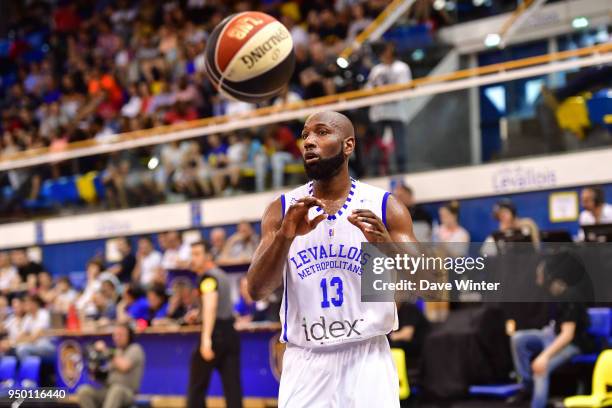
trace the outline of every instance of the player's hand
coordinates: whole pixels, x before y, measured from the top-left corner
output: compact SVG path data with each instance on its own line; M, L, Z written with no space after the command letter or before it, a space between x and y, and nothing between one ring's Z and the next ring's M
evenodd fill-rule
M381 219L370 210L364 209L356 209L347 217L349 222L354 225L362 231L369 243L370 242L374 242L378 243L385 242L393 242L386 228Z
M309 208L318 207L324 208L323 203L318 199L314 197L305 197L297 200L297 202L290 206L287 212L284 216L279 232L291 240L297 236L304 235L314 230L319 223L325 219L327 215L324 213L317 216L311 220L308 217Z
M211 361L215 358L215 354L212 349L212 341L209 339L203 339L200 346L200 353L202 357L205 361Z

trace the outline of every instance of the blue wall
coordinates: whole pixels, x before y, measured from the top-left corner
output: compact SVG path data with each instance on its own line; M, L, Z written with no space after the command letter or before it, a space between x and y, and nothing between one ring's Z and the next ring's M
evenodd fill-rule
M492 209L495 203L502 198L510 198L516 206L519 217L530 217L535 221L541 230L567 230L573 235L577 234L578 226L577 222L570 222L554 223L550 222L548 210L550 194L557 191L574 191L580 193L581 187L515 194L460 200L460 223L470 232L473 242L481 242L493 231L497 230L497 222L492 215ZM98 254L103 255L105 248L105 239L42 246L43 254L43 262L52 274L65 275L71 272L84 271L88 260ZM444 203L430 203L423 206L434 218L438 219L438 208ZM605 187L607 202L612 201L612 183ZM228 236L236 231L235 225L224 226L228 232ZM208 239L212 228L201 229L204 238ZM260 224L255 224L255 230L260 234ZM137 237L129 237L135 247ZM156 245L156 235L152 234Z

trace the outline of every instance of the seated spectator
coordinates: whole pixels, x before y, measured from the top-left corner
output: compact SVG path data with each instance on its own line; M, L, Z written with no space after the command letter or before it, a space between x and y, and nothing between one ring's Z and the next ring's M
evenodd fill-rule
M87 279L85 287L83 291L76 301L76 307L81 314L87 314L93 310L93 295L99 291L101 284L100 276L102 272L103 266L101 260L94 258L87 263L87 270L86 268Z
M410 302L403 302L398 309L398 319L399 323L398 330L392 332L388 335L391 347L397 347L403 349L405 353L407 367L418 368L424 343L430 328L430 324L418 306Z
M126 237L117 238L117 248L121 256L121 260L109 268L108 271L116 276L120 282L125 283L130 282L132 278L132 273L136 263L136 259L132 252L132 245Z
M433 221L432 217L422 206L417 204L415 198L414 193L411 187L400 181L396 185L392 193L399 199L401 203L405 205L409 211L413 222L413 227L414 233L418 241L423 242L431 242L432 236L432 229Z
M285 167L287 164L299 162L301 159L301 153L296 139L288 126L281 126L277 124L271 124L266 129L266 133L264 137L264 148L266 153L269 158L272 170L273 188L278 189L283 187Z
M116 319L116 305L114 301L106 292L101 289L93 295L92 302L94 307L92 309L85 317L85 327L96 328L109 325L109 324Z
M6 252L0 252L0 294L6 294L18 290L21 283L21 279L16 267L11 264L9 254Z
M555 315L549 326L540 329L518 330L511 336L511 348L514 365L523 385L522 390L507 401L517 405L531 399L531 408L545 408L548 403L549 382L551 373L578 353L588 353L593 351L593 342L587 332L589 321L585 304L580 302L581 294L576 292L576 275L584 276L586 272L581 261L568 252L548 256L543 263L540 284L548 291L557 308ZM588 301L592 300L592 289L584 300Z
M581 204L584 209L580 212L579 219L579 226L583 226L601 224L612 224L612 205L606 202L604 188L598 187L587 187L581 190ZM578 237L580 241L584 241L584 231L581 227Z
M26 357L32 355L42 357L50 357L54 355L55 351L55 346L48 337L45 337L44 332L51 328L50 312L44 308L44 303L40 297L36 295L28 295L25 299L25 306L26 314L23 324L23 333L16 341L15 353L21 361Z
M11 259L12 263L17 269L22 281L27 281L29 275L33 275L37 278L38 273L46 269L39 263L30 260L28 257L25 249L18 249L11 252Z
M138 249L136 255L136 264L132 273L132 282L136 282L142 286L147 287L151 285L155 282L161 282L165 281L165 276L163 275L162 262L162 256L160 252L155 250L153 246L153 243L150 237L141 237L138 241Z
M51 311L64 314L67 314L70 307L74 304L78 297L78 292L72 287L72 283L68 277L59 277L53 290L54 294L53 299L51 303Z
M146 319L148 315L148 303L145 294L138 285L132 283L124 286L123 295L120 301L117 305L117 319L121 322L126 322L131 319L135 320Z
M158 320L162 323L168 316L168 299L165 286L159 284L155 284L147 290L146 299L147 297L147 315L146 320L149 325L156 325L156 321Z
M234 307L235 323L236 327L244 326L244 325L253 321L263 321L268 320L269 303L265 300L255 302L250 296L248 292L248 288L246 276L245 276L240 279L239 292L240 296Z
M11 301L12 314L2 321L2 330L7 336L0 341L0 354L7 354L13 352L18 340L25 338L25 328L24 324L26 316L26 311L23 299L20 297L14 297Z
M190 281L185 278L178 278L173 281L172 288L172 294L168 301L167 318L170 320L179 324L194 324L198 322L200 310L200 300L197 292ZM160 318L156 323L161 323L163 322Z
M259 237L255 232L251 224L244 221L238 224L236 233L230 236L217 260L219 264L249 264L256 249L259 242Z
M145 353L141 346L134 342L135 335L129 324L117 324L113 330L114 353L110 365L110 370L101 388L95 388L90 385L81 385L77 391L78 400L80 408L118 408L132 405L135 396L139 391L144 370L145 362ZM110 347L100 340L94 344L96 350L103 353Z
M178 232L176 231L169 231L164 234L164 240L163 238L165 249L162 258L162 266L164 270L188 270L190 265L190 246L183 243Z
M465 256L468 252L469 248L470 236L466 229L459 224L459 203L455 201L442 205L439 209L439 214L440 224L433 232L433 241L448 244L444 246L445 251L451 255L456 257L461 256Z
M210 235L211 251L210 251L214 261L216 261L223 250L226 243L226 234L225 229L220 227L212 228Z
M223 168L216 171L213 177L213 182L216 191L223 191L230 194L238 191L241 171L246 163L248 154L246 145L236 133L231 133L228 138L229 145L226 153L223 157L225 162ZM229 178L230 186L226 188L226 179Z
M53 302L54 298L53 284L53 280L50 274L45 271L41 271L38 275L37 285L36 292L43 301L46 306Z
M514 204L509 200L501 200L493 207L493 215L499 222L499 229L485 239L480 253L491 255L497 255L497 247L493 243L497 241L504 240L516 241L519 240L530 240L536 247L540 241L540 235L538 227L531 218L519 218L517 214L517 210Z

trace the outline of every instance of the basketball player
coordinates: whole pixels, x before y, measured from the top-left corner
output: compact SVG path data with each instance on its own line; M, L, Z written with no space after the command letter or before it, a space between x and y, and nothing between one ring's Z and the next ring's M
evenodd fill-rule
M253 299L262 299L284 283L283 301L280 314L282 326L281 341L287 343L279 392L279 407L299 408L332 407L399 407L399 383L386 335L396 327L397 313L394 303L361 303L361 242L415 242L411 219L407 209L385 191L349 178L348 160L355 147L354 129L349 119L338 112L322 112L311 115L306 121L301 136L304 141L303 161L310 182L278 198L266 209L262 222L262 240L256 251L247 275L249 291Z

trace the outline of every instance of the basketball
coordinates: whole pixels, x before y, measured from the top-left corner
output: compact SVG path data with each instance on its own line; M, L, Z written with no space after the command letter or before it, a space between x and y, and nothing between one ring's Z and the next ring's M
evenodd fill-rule
M231 97L246 102L257 102L268 99L278 94L288 82L294 71L295 60L292 37L286 27L270 15L260 12L248 11L229 16L216 26L209 38L205 52L205 68L210 79L218 90Z

